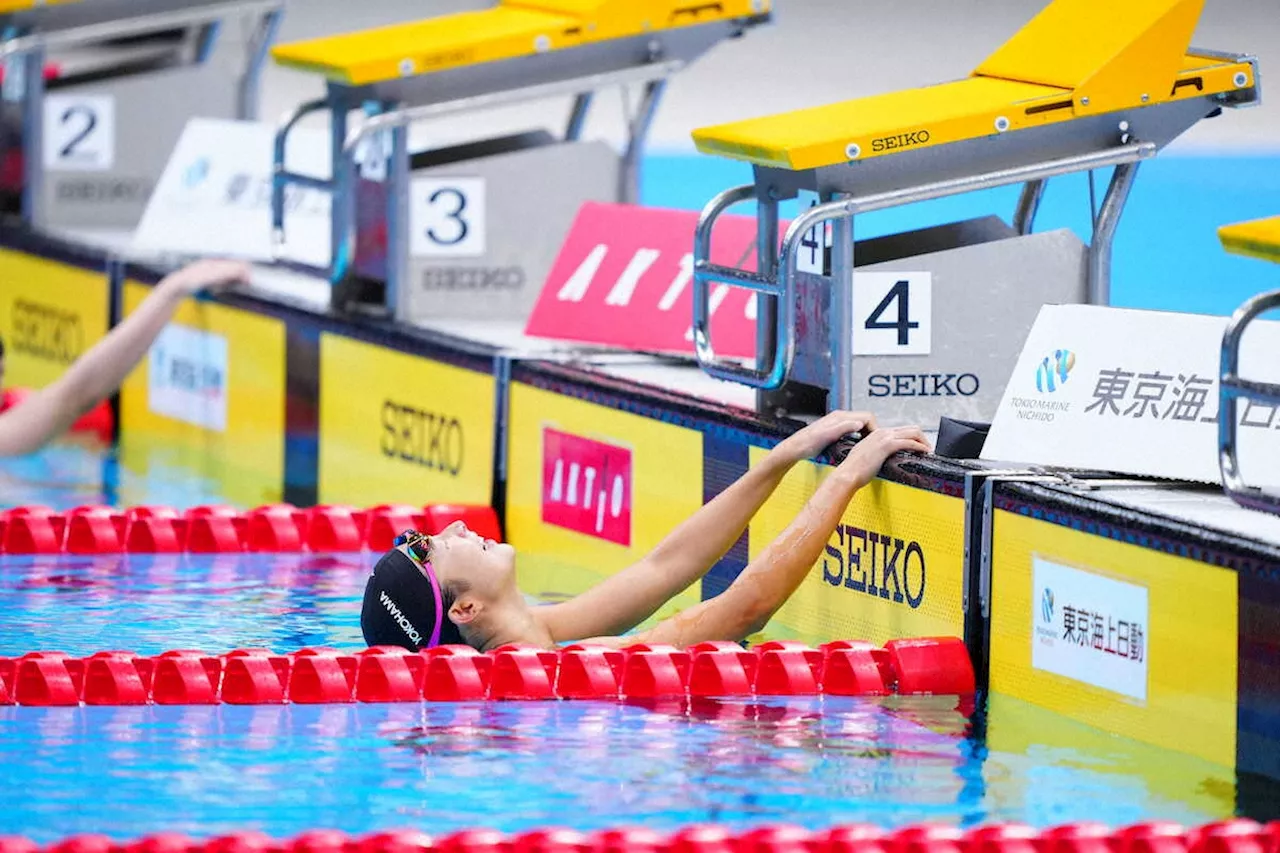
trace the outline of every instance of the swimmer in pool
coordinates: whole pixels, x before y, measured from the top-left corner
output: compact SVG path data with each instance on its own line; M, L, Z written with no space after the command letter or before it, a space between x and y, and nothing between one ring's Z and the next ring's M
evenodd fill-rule
M516 583L516 554L512 546L483 539L458 522L430 538L409 530L376 565L367 583L360 618L365 641L370 645L398 645L411 650L462 643L484 652L513 642L551 649L560 643L579 642L616 647L645 642L685 647L704 641L742 641L759 631L794 592L818 560L854 494L876 477L887 457L899 452L931 453L931 447L919 427L879 428L870 413L834 411L782 441L756 466L673 531L643 559L570 600L549 605L529 606ZM851 433L862 436L844 460L831 471L790 525L751 562L725 591L643 631L623 637L710 570L733 545L790 468Z
M249 278L249 266L241 261L205 260L191 264L165 277L132 313L71 365L52 383L28 396L15 406L0 413L0 457L30 454L67 430L76 420L117 390L124 379L144 355L183 300L202 291L218 291L237 283L246 283Z

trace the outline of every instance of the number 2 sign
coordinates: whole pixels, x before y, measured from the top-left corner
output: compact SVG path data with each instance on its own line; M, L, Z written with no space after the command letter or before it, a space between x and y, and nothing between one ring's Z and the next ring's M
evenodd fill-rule
M854 316L853 355L927 355L931 353L932 333L932 275L928 272L855 272L853 287L853 310Z
M115 130L114 97L107 95L48 95L44 101L44 164L46 169L53 171L105 171L115 166Z

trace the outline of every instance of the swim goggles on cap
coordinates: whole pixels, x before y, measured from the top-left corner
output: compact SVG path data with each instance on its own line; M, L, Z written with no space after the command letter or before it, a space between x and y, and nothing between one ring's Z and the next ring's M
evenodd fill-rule
M419 565L430 584L433 592L435 612L435 620L431 635L426 647L431 648L439 644L443 619L443 598L439 583L430 560L431 537L416 530L409 529L403 532L394 539L394 547L406 546L410 556Z

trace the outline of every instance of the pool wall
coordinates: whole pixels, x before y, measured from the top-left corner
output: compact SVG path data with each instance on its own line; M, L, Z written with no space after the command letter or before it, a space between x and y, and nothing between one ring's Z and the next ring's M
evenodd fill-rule
M168 376L144 362L125 384L118 402L122 464L138 474L153 466L191 466L223 485L227 498L245 507L282 499L295 503L492 503L522 556L522 579L529 591L554 598L579 591L639 556L687 513L719 493L780 437L783 428L757 415L560 364L512 359L486 346L371 319L322 316L298 306L239 295L184 305L169 339ZM1238 800L1269 797L1280 772L1280 670L1275 653L1280 548L1116 507L1048 484L995 482L985 499L984 474L955 461L897 460L851 504L822 564L768 627L766 636L816 642L857 635L876 642L928 634L962 636L993 693L1039 706L1061 717L1239 773ZM68 245L0 230L0 262L24 283L0 294L0 319L11 317L18 299L40 306L31 316L74 317L87 331L65 350L33 348L18 361L12 382L40 385L90 345L105 318L131 308L156 275ZM811 495L827 466L807 463L797 467L724 560L675 607L719 593ZM573 464L604 472L573 495L568 473ZM1071 641L1053 634L1070 609Z

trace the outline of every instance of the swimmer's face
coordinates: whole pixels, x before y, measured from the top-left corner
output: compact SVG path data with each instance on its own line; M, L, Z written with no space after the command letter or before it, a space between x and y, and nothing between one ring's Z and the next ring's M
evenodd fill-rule
M460 521L451 524L431 539L430 561L442 584L459 583L469 588L470 593L482 601L497 599L509 593L515 582L515 551L511 546L481 537Z

